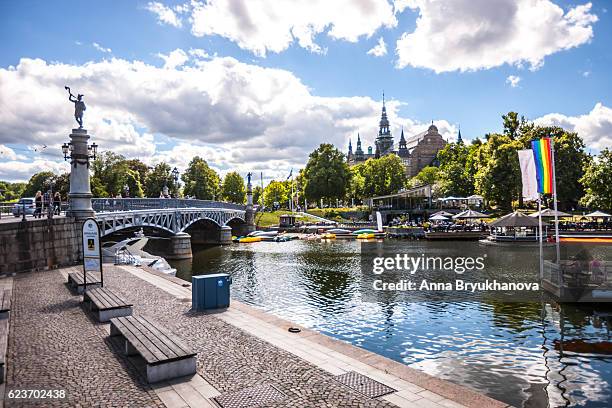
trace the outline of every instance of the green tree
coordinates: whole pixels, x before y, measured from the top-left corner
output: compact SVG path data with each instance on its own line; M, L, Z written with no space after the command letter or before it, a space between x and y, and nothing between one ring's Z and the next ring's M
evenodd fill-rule
M350 180L350 171L343 154L330 144L321 144L317 149L310 154L308 162L304 170L304 192L308 200L330 199L341 198L345 196L347 187Z
M384 195L396 193L405 186L407 180L404 166L400 158L395 155L388 155L377 159L368 159L363 165L363 170L359 172L364 178L364 185L363 189L364 195L368 197Z
M182 176L182 179L184 183L184 194L200 199L208 200L219 199L220 193L220 178L216 171L208 166L207 162L199 156L195 156L190 162L185 172Z
M0 181L0 200L7 201L13 201L18 199L22 197L26 187L26 183L19 182L15 183L8 182L4 181Z
M440 169L438 167L430 166L426 166L415 176L412 178L411 183L414 187L426 185L434 185L438 182L440 173Z
M253 189L253 203L256 204L262 204L263 192L263 190L261 186L255 186Z
M583 185L586 193L579 202L585 206L593 209L612 210L612 150L608 148L602 150L598 156L592 160L588 161L585 166L584 173L580 180Z
M347 191L347 198L350 199L361 200L366 197L364 196L365 186L365 178L363 174L365 164L361 163L350 168L351 176L348 190Z
M504 130L504 134L514 140L518 138L527 122L523 116L519 117L517 112L512 111L502 116Z
M278 202L281 206L288 201L289 195L285 183L273 180L268 184L264 190L264 205L267 207L272 207L275 202Z
M585 145L583 139L574 132L569 132L559 127L551 127L529 126L522 134L521 139L524 148L530 148L530 141L546 137L552 137L554 142L556 183L558 202L559 208L568 210L576 207L580 199L586 193L580 180L584 176L585 167L588 163L588 156L585 150Z
M464 144L452 143L448 143L442 150L438 152L439 169L440 169L438 176L440 193L445 196L461 196L466 197L473 194L474 190L474 173L471 172L471 168L467 165L470 154L471 147Z
M518 141L512 140L510 136L497 134L490 134L487 141L479 150L479 159L478 170L475 176L475 183L476 191L484 197L486 201L504 210L510 210L514 200L518 200L522 186L521 181L521 176L517 152L523 145Z
M37 192L39 191L43 192L47 191L49 187L46 181L50 179L55 179L55 174L50 171L43 171L35 174L31 177L26 185L23 195L27 197L34 197Z
M178 183L176 183L172 175L170 165L164 162L161 162L156 165L148 172L144 187L146 196L152 198L159 197L165 185L167 187L170 194L178 195Z
M246 193L245 184L243 178L236 171L227 173L223 181L222 188L222 196L224 200L235 203L241 204L245 203L246 199Z
M149 171L149 167L139 159L129 159L125 161L128 168L131 170L138 172L140 181L144 189L144 184L147 178Z

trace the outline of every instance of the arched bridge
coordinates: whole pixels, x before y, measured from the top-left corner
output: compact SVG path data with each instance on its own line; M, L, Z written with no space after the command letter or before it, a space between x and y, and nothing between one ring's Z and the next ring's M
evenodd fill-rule
M91 203L96 214L96 218L100 224L101 235L104 236L130 227L152 227L164 230L174 234L182 232L195 222L202 220L208 220L222 227L226 225L231 221L237 219L245 222L246 206L230 203L206 200L186 199L132 199L94 198Z

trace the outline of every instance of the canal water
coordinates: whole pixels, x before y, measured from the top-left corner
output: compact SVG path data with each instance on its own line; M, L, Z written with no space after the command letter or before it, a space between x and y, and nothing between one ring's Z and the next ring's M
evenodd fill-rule
M538 291L529 300L501 298L483 292L466 298L416 296L410 293L373 296L363 283L364 277L361 271L362 247L358 241L338 241L329 242L295 241L281 243L269 242L200 248L194 247L194 260L173 262L179 277L189 281L192 274L230 273L233 279L232 294L234 298L286 319L387 357L446 380L467 386L517 407L577 406L612 407L612 346L610 309L556 305ZM431 255L485 257L485 272L496 277L504 276L516 281L534 281L538 268L537 248L505 247L486 247L474 242L439 242L386 240L383 244L385 254L403 253ZM585 250L597 259L612 260L612 246L592 245ZM575 254L586 251L581 247L564 248Z

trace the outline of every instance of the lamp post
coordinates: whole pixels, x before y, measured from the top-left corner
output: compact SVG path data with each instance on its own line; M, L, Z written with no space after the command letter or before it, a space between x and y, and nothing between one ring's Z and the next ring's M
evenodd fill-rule
M123 187L124 194L124 198L129 198L129 193L130 189L128 185L127 186L127 182Z
M95 143L88 145L89 136L86 129L79 128L73 129L70 135L70 142L62 144L62 151L65 161L70 160L71 167L70 176L69 208L65 215L79 219L86 219L95 215L91 202L92 194L91 195L89 172L90 159L96 160L98 145Z

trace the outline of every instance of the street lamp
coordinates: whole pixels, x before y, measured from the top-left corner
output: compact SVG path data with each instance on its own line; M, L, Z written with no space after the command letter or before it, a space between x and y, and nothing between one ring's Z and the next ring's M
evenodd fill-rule
M177 168L175 167L174 167L171 173L174 180L175 198L178 197L178 192L179 184L178 186L179 176L179 172Z
M129 190L130 190L128 185L126 183L123 188L124 192L125 199L126 198L130 197L129 196Z
M70 157L72 165L73 163L75 167L79 164L86 164L89 168L89 159L95 160L97 156L97 150L98 146L95 142L91 145L87 145L87 154L80 154L74 153L74 145L71 143L64 143L62 146L62 152L64 156L64 160L67 161Z

